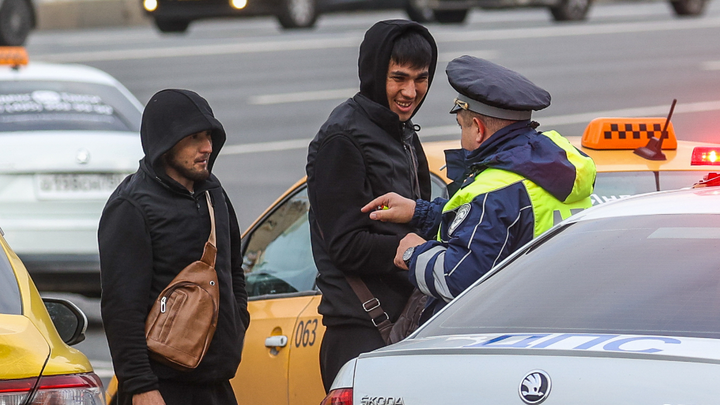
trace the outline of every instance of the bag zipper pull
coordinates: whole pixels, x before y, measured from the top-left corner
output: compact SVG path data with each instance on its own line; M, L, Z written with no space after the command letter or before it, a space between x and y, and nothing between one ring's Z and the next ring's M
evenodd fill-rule
M161 303L160 309L161 313L165 313L166 309L166 301L167 297L163 297L161 300L160 305Z

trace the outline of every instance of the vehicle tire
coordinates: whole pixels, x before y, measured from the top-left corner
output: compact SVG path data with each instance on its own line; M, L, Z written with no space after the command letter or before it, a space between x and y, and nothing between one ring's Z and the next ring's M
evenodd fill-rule
M579 21L585 19L592 3L592 0L562 0L558 6L550 7L550 11L555 21Z
M434 22L435 18L433 10L428 7L428 0L407 0L406 7L406 13L411 20L420 23Z
M156 27L163 33L185 33L191 21L181 20L174 20L168 19L156 18L155 23Z
M465 9L466 10L434 10L435 21L445 24L454 23L463 23L467 16L469 10Z
M313 27L318 17L317 12L316 0L282 0L281 12L276 16L283 29L300 29Z
M675 1L671 1L670 3L674 11L677 16L698 16L704 13L707 0L679 0Z
M13 46L20 46L24 44L30 31L33 26L33 13L30 3L25 0L4 0L0 9L0 45Z

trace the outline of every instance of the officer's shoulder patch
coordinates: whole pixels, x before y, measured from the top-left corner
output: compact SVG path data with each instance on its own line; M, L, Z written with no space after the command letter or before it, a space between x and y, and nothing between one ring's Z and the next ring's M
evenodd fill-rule
M464 220L468 215L471 209L471 203L466 203L457 208L456 216L450 225L448 232L449 237L458 227Z

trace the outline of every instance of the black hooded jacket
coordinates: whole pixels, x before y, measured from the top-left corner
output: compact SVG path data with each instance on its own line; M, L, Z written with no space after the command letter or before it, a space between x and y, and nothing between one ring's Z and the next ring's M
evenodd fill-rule
M193 193L169 177L163 168L162 155L186 136L204 130L212 130L212 152L208 164L210 171L225 140L225 133L205 100L194 92L183 90L162 90L150 100L143 115L141 138L145 154L138 171L124 180L110 197L101 217L98 235L101 265L102 293L102 315L121 397L158 389L158 379L203 383L227 380L233 377L239 364L245 331L249 323L244 275L241 268L240 245L240 232L235 213L218 179L212 174L207 180L195 182ZM210 232L210 220L204 191L209 191L215 208L217 249L216 267L220 290L220 303L217 329L205 357L195 370L184 372L173 369L149 359L144 334L145 319L156 297L184 267L200 258Z
M407 272L394 266L393 261L399 241L408 233L416 230L406 225L371 221L360 209L374 198L391 191L412 199L429 199L431 188L427 162L412 121L401 122L398 115L389 109L386 91L386 83L393 44L400 35L414 29L428 40L432 48L432 61L429 67L429 86L434 75L437 57L437 50L434 40L425 27L413 22L401 20L379 22L367 32L360 48L359 63L360 93L336 107L309 146L307 166L311 237L314 257L319 273L317 284L323 295L319 309L325 325L355 324L373 327L370 318L346 280L345 275L357 275L363 280L393 321L397 319L413 288L407 278ZM417 159L417 170L410 152L413 148Z

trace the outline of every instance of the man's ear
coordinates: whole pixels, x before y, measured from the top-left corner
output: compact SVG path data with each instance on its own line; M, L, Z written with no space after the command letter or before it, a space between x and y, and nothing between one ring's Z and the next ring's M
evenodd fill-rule
M476 141L478 146L485 140L487 132L487 128L484 124L479 118L475 117L473 117L473 123L474 125L477 129L476 137Z

